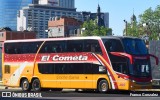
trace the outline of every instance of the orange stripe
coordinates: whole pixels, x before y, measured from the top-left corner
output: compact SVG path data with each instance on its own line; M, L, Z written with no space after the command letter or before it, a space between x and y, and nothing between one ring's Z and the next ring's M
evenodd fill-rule
M35 56L34 61L33 74L34 77L34 73L36 61L37 56L40 50L45 42L45 40L40 46Z
M97 54L98 58L101 60L108 70L110 74L114 84L111 84L115 86L115 89L118 89L118 86L116 82L115 78L113 74L113 72L110 65L109 66L108 62L105 61L105 60L101 55Z

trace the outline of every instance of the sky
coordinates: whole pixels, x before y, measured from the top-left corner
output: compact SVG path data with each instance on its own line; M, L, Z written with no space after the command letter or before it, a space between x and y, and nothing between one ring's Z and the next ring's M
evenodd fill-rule
M98 5L99 4L101 8L101 12L109 12L109 27L112 28L113 32L113 34L117 36L121 36L123 33L123 29L125 28L125 24L123 20L130 22L130 19L133 14L133 11L137 18L137 22L139 19L139 15L144 13L145 10L151 7L154 11L158 4L159 6L160 4L160 0L75 0L75 8L77 8L77 11L88 11L93 12L93 13L97 11L97 7Z

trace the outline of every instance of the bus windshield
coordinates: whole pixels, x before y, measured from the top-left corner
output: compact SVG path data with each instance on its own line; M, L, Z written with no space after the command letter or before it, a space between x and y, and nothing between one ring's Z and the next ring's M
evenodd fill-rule
M148 53L147 49L143 40L139 39L134 39L126 38L121 41L123 42L126 53L131 54L133 54L138 55L136 54L140 55L144 55L148 54Z
M140 77L150 77L151 75L151 68L150 64L148 60L137 60L136 60L134 65L133 63L133 65L129 67L129 71L131 76Z

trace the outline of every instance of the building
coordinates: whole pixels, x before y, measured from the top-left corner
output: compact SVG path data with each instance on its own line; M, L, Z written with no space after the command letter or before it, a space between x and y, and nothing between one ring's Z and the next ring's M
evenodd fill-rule
M80 34L80 26L82 25L82 21L78 21L77 19L65 17L61 17L60 19L55 18L55 20L49 21L48 24L48 28L49 30L48 35L49 39L51 37L62 37L75 36L79 36Z
M75 8L75 0L59 0L59 5L60 7L69 8Z
M31 4L27 6L22 8L22 10L20 10L17 18L17 30L20 31L25 30L29 30L36 31L37 35L37 38L44 38L48 37L48 33L44 30L48 30L48 21L54 19L56 18L54 17L59 17L59 18L63 16L67 16L75 18L79 20L82 20L82 17L81 12L76 12L76 8L68 8L56 7L51 5L43 4L45 5L40 4L36 5L38 4Z
M5 40L10 40L25 39L35 39L36 37L36 33L34 32L29 32L15 31L0 31L0 79L2 76L2 45Z
M75 8L74 4L75 6L75 0L39 0L39 4L46 5L46 4L49 5L57 7L68 8Z
M22 7L27 6L27 5L32 3L32 0L0 0L0 28L3 27L8 27L12 29L12 30L16 30L17 28L17 13Z
M97 24L100 26L104 26L109 28L109 13L107 12L101 12L101 9L99 5L98 4L97 12L96 13L86 12L82 12L82 15L83 21L91 20L89 19L96 20L97 18Z

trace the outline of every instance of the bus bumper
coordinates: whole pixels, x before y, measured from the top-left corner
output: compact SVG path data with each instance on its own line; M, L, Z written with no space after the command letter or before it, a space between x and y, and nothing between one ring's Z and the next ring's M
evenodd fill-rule
M140 91L139 90L152 89L153 87L152 86L152 82L141 82L143 83L139 82L132 82L132 83L129 88L130 88L131 91L138 91L136 90Z

